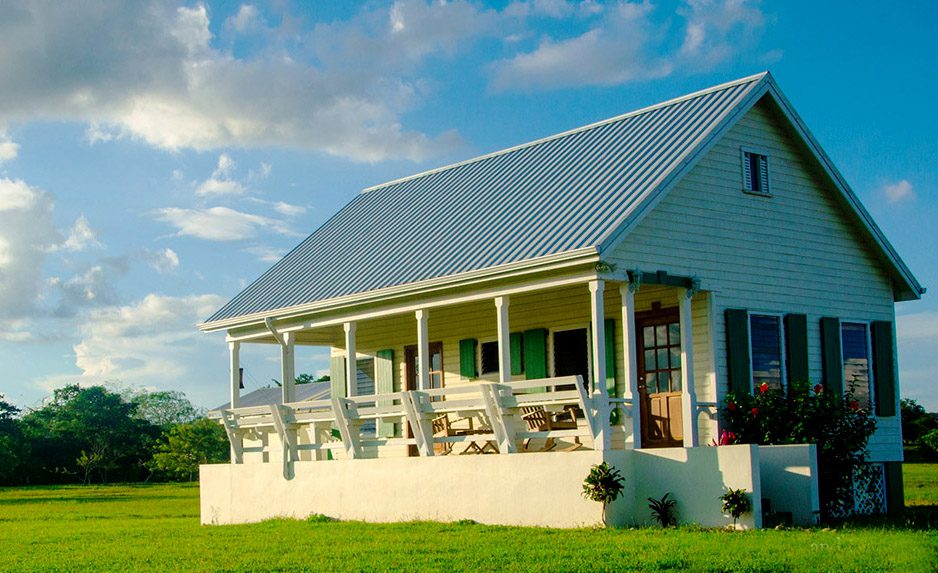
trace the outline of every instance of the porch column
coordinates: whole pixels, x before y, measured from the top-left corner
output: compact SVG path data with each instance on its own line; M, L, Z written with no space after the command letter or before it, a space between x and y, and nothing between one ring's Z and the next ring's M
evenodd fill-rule
M230 408L238 408L240 405L240 388L241 380L239 354L240 354L240 342L232 341L228 343L229 350L230 382Z
M509 297L507 295L494 298L497 311L497 333L498 349L499 383L507 383L511 381L511 368L509 322Z
M356 342L357 322L345 322L343 325L345 336L346 360L346 397L357 396L357 353Z
M280 346L281 352L282 399L283 403L295 402L295 353L294 351L296 334L291 332L286 332L282 334L283 342Z
M638 390L638 365L636 351L635 309L633 285L627 282L620 285L619 289L622 302L622 338L624 362L623 377L624 383L623 398L630 401L630 407L627 413L630 419L631 437L633 450L641 448L641 409L640 396Z
M681 341L682 394L683 424L683 447L696 447L698 443L697 413L696 394L694 386L692 324L692 291L681 289L678 294Z
M588 282L591 296L591 314L592 334L593 386L591 390L594 411L589 414L597 417L597 433L594 437L594 449L599 450L609 449L610 441L609 408L608 395L605 388L606 380L606 364L604 326L604 281L600 279Z
M418 345L418 390L428 390L430 385L429 374L429 357L428 324L428 310L420 309L415 312L418 329L417 335Z

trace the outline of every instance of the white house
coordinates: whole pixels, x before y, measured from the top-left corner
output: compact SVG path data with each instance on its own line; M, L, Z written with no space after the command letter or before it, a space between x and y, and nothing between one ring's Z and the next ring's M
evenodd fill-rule
M614 524L647 521L646 497L674 493L682 521L713 525L728 523L715 498L728 486L751 491L755 509L744 525L759 528L763 498L798 523L810 523L818 503L814 446L709 446L721 431L718 409L726 392L807 379L841 390L845 380L857 381L879 420L870 447L878 482L867 508L900 508L902 452L894 329L894 302L918 299L924 292L767 72L547 138L367 189L199 327L204 331L226 331L231 361L231 407L220 414L232 442L232 464L202 466L202 520L209 524L315 513L373 521L473 519L486 522L568 526L597 522L601 508L579 494L590 465L606 459L626 476L626 494L609 511ZM284 383L282 405L239 408L239 349L244 343L279 346L284 382L293 380L295 345L331 346L333 392L330 400L296 401L293 385Z

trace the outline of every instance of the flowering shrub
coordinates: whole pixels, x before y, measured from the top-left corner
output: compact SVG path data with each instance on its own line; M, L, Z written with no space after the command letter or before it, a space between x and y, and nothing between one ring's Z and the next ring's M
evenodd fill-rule
M811 388L808 382L790 384L789 389L771 388L764 383L751 394L728 393L721 411L722 418L735 437L734 443L753 443L766 445L812 443L817 445L820 496L822 516L826 518L845 515L852 506L852 478L855 468L866 460L867 443L876 426L875 416L856 399L851 388L842 398L828 391L820 384Z

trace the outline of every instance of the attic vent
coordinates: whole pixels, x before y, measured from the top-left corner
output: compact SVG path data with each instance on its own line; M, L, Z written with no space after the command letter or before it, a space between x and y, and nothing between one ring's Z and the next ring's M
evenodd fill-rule
M749 193L762 195L766 196L771 194L769 184L769 168L767 155L750 150L741 149L743 185L743 191Z

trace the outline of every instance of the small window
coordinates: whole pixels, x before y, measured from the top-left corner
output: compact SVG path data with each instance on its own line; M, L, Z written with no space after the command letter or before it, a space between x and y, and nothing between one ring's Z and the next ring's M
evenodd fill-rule
M498 341L491 341L481 343L481 364L480 368L481 374L495 373L499 372L498 355Z
M780 316L751 314L750 322L751 367L753 388L758 388L765 384L772 388L781 388L783 377L782 368L783 364L782 331L782 322Z
M749 193L770 195L768 157L764 154L760 154L752 151L742 150L743 190Z
M871 382L869 332L868 325L864 323L858 323L842 322L841 327L844 389L853 393L861 408L868 408L872 407L871 394Z

